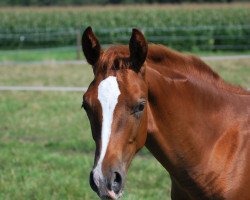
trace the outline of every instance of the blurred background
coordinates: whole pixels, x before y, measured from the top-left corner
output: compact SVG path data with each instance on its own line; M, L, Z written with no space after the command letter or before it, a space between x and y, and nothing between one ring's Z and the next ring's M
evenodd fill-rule
M138 1L132 0L0 0L0 145L0 199L20 200L35 199L98 199L88 184L88 178L93 162L95 148L86 114L80 108L84 91L93 78L92 69L85 61L81 49L81 35L86 26L91 26L105 49L111 44L128 44L132 28L136 27L143 31L148 41L153 43L162 44L177 50L198 55L227 81L246 88L250 88L250 0L226 0L142 0ZM124 195L124 199L170 199L170 181L167 173L145 148L136 157L129 171Z

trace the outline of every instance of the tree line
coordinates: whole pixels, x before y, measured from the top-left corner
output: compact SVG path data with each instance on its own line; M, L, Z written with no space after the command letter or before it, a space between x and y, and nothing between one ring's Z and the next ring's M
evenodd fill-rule
M17 5L24 6L40 6L61 5L81 5L100 4L104 4L102 5L109 4L123 4L144 3L193 3L217 3L215 2L221 3L240 2L238 1L246 2L250 2L250 0L1 0L0 3L1 6L19 6Z

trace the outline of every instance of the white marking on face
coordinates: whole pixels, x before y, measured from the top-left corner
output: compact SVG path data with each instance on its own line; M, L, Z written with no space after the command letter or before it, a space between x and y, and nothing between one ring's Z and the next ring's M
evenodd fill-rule
M120 94L120 91L118 85L117 78L113 76L110 76L105 79L101 81L98 87L98 99L101 105L102 109L102 116L103 116L102 120L101 141L101 147L100 156L97 164L94 170L93 171L94 179L97 186L99 186L99 180L103 178L102 169L102 164L108 145L111 133L111 130L113 118L113 114L116 106L118 102L118 98Z

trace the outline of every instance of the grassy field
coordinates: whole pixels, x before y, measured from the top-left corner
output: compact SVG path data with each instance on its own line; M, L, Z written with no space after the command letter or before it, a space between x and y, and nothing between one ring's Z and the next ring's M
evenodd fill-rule
M76 47L69 47L71 48L63 47L65 48L61 48L41 49L29 49L23 50L25 49L19 50L0 50L0 62L13 61L17 61L15 62L22 61L29 61L58 60L76 60L77 58L77 54ZM80 55L80 59L83 59L83 55L81 51ZM250 55L250 50L249 53Z
M0 27L0 49L6 49L29 48L71 46L76 45L77 32L81 32L88 26L92 26L101 42L106 44L117 43L126 43L130 36L132 27L136 27L142 29L150 42L157 42L165 44L180 50L213 50L217 49L244 50L249 50L250 14L250 3L237 3L233 4L217 4L205 5L201 4L195 5L182 4L173 6L169 5L149 5L86 7L81 6L77 7L41 7L43 8L33 7L23 8L17 7L0 9L0 16L1 20Z
M2 64L0 67L0 85L13 86L18 85L31 86L35 85L44 86L75 86L79 87L83 86L87 86L93 78L92 70L90 66L84 65L57 65L52 63L48 65L46 64L37 65L37 64L32 65L20 64L7 65ZM250 59L242 59L238 60L211 61L206 62L216 71L226 80L234 84L243 86L244 87L250 87Z
M94 155L94 145L92 140L88 121L84 112L80 109L81 101L81 93L38 92L1 92L1 101L0 108L1 116L0 135L0 199L76 199L98 199L91 190L88 183L88 177L92 166ZM150 155L137 157L129 173L125 199L154 199L155 195L159 197L169 195L169 181L167 174ZM162 180L162 176L167 178ZM150 176L145 177L148 173Z
M88 182L88 177L93 163L94 151L94 144L91 137L91 133L88 120L85 113L80 109L82 98L82 94L78 92L15 92L1 91L0 94L0 153L0 199L9 200L17 199L21 200L34 199L87 199L98 199L96 195L90 188ZM72 65L34 65L30 66L22 65L4 66L0 66L0 85L35 85L58 86L86 86L93 77L90 66ZM125 200L142 200L169 199L170 189L170 181L167 173L153 157L145 150L134 159L129 170L125 192ZM233 83L241 85L245 87L250 87L250 59L243 59L232 61L210 61L209 64L227 80Z
M17 61L15 62L24 61L46 61L50 60L52 61L57 60L61 61L66 60L76 60L78 55L77 54L76 47L62 48L64 47L60 48L43 49L39 49L13 50L0 50L0 62ZM206 56L211 55L215 56L230 55L240 55L244 54L248 55L250 54L250 50L247 50L243 51L217 51L213 52L209 51L200 51L194 52L196 51L192 52L201 56L205 55ZM80 58L81 60L84 59L82 52L79 52ZM104 46L104 48L106 47L108 46Z

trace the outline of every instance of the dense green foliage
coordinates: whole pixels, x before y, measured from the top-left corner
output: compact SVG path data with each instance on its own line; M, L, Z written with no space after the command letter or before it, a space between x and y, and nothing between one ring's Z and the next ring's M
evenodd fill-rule
M127 43L130 35L132 27L137 27L143 30L149 41L159 43L163 43L178 49L190 50L195 49L214 49L218 46L223 45L235 47L240 46L250 45L249 34L250 36L250 7L245 4L237 6L218 6L204 7L200 6L188 7L147 6L95 8L91 7L84 8L26 9L9 9L0 11L1 24L0 25L0 32L2 37L0 37L0 48L34 47L37 46L58 46L75 45L76 41L77 29L80 32L90 24L99 37L102 43Z
M20 5L24 6L39 5L43 5L47 6L54 5L77 5L96 4L121 4L144 3L187 3L185 2L191 3L189 2L196 3L200 3L209 2L207 3L216 2L238 2L239 0L5 0L1 0L0 5ZM248 0L241 0L239 1L250 1Z

